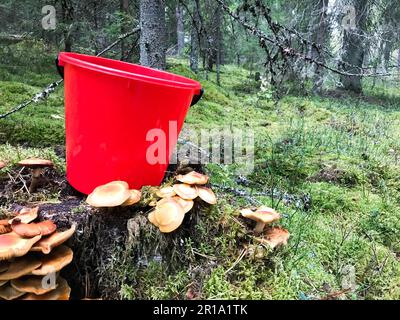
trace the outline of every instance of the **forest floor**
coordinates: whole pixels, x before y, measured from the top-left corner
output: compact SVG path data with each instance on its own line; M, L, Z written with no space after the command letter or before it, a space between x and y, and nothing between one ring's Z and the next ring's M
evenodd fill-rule
M374 90L366 88L364 97L352 97L331 92L323 97L288 95L275 102L268 93L260 93L259 84L249 77L249 71L233 66L222 66L221 88L215 84L215 74L210 73L208 81L193 74L180 60L169 60L169 71L198 79L205 89L204 98L190 110L185 123L185 129L211 129L217 126L227 126L253 129L255 134L255 169L244 178L237 174L237 165L208 164L204 169L211 176L211 184L219 199L218 204L206 211L198 221L192 238L183 239L186 261L172 267L157 259L148 263L145 267L128 265L111 261L106 270L120 279L117 283L119 298L183 299L187 298L232 299L400 299L400 88L376 86ZM25 157L36 156L52 159L56 165L57 179L62 179L65 169L64 140L63 91L60 87L48 100L32 106L0 122L0 158L12 164ZM46 53L38 46L30 46L30 57L21 58L28 51L22 45L11 53L0 52L0 114L28 98L58 77L53 66L54 55ZM276 207L282 215L281 224L291 232L288 246L271 251L257 245L248 235L250 226L239 215L238 209L252 205L257 202ZM56 183L54 188L31 195L22 192L18 194L20 204L35 202L57 202L61 196ZM0 198L0 215L7 212L12 204ZM7 179L7 170L0 179Z

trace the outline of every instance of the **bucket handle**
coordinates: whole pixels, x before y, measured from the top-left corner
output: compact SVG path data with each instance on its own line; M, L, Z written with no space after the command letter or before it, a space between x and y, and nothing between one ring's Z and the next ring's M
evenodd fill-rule
M201 87L199 94L195 94L192 99L191 105L189 106L193 106L194 105L200 100L204 93L204 89L202 88Z
M64 79L64 67L59 65L59 61L58 56L55 58L55 62L57 70L62 79Z
M195 105L202 97L204 93L204 89L202 88L201 88L198 94L195 94L192 99L191 106ZM59 65L59 61L58 56L55 58L55 62L57 70L62 79L64 79L64 67Z

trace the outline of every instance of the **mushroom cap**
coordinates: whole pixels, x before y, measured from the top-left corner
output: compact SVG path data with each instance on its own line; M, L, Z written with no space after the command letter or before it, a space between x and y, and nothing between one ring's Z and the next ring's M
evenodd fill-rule
M35 257L30 255L27 255L20 258L17 258L10 262L8 269L4 272L0 273L0 280L6 280L6 281L15 279L28 274L32 271L38 268L42 264L40 260L39 259Z
M176 202L170 198L166 198L162 203L158 203L156 207L155 216L156 221L160 225L167 225L174 221L176 218L178 212L180 209L183 213L183 208Z
M12 231L11 227L8 222L8 219L3 219L5 220L0 220L0 235L3 234L8 233Z
M40 276L24 276L24 277L12 280L11 281L10 283L13 288L21 292L28 293L32 293L37 295L41 295L53 290L57 288L58 284L57 281L54 286L49 286L45 285L44 287L43 283L44 277Z
M255 221L267 224L269 224L276 221L280 219L280 215L278 212L271 208L264 206L260 207L255 211L245 209L241 210L241 214L243 217L251 219Z
M269 245L273 250L274 248L282 245L286 245L290 236L290 234L286 229L279 227L275 227L268 229L263 238L255 238L255 240L261 243Z
M41 295L37 295L33 293L30 293L24 296L21 300L69 300L71 289L65 279L61 277L58 277L57 281L58 285L57 288L47 293Z
M22 223L29 223L36 219L38 217L38 213L39 207L35 207L33 208L25 208L21 209L17 215L18 216L16 216L8 221L8 223L11 225L13 223L14 219L20 219L18 220Z
M3 169L6 165L6 163L5 162L0 160L0 169Z
M155 200L153 200L149 202L148 205L149 206L153 207L157 205L157 201Z
M174 196L172 199L182 206L184 213L186 213L190 211L193 208L194 202L193 200L189 200L183 199L182 198L178 196Z
M177 195L186 200L191 200L195 199L198 195L197 190L196 188L188 184L183 183L181 184L175 184L173 187Z
M28 158L30 159L25 159L20 161L17 163L19 166L23 166L34 169L37 168L53 167L54 165L54 164L51 160L47 160L38 158Z
M52 250L50 254L46 255L42 258L42 263L40 267L30 272L31 275L43 276L52 273L60 271L60 270L71 262L73 258L73 251L69 247L62 245Z
M177 229L182 223L184 216L184 210L181 205L178 204L175 200L168 198L168 200L157 206L154 212L154 215L149 216L149 220L154 221L154 225L158 226L161 232L168 233L173 231Z
M76 230L76 226L74 223L70 228L64 231L57 231L50 235L41 239L36 243L34 244L30 250L31 251L38 252L42 251L41 252L45 254L49 254L53 248L54 248L60 245L66 241L73 235Z
M141 191L139 190L131 189L130 191L129 189L130 195L130 197L120 206L129 206L134 204L140 201L141 197Z
M25 293L26 292L21 292L16 289L9 284L8 284L0 287L0 298L7 300L13 300L18 298L24 295Z
M151 223L157 227L159 227L159 225L156 219L155 218L155 212L156 210L155 209L153 210L149 213L148 218Z
M198 186L195 188L197 188L198 196L204 201L209 204L213 205L217 203L217 199L213 191L210 188Z
M209 177L200 173L193 171L190 172L184 175L178 175L176 176L176 180L177 180L184 183L192 185L195 184L203 185L207 183L209 179Z
M41 237L40 235L30 238L23 238L14 232L4 234L0 235L0 260L5 260L10 259L14 257L19 257L25 255L37 241L39 241Z
M14 219L11 225L12 230L16 233L22 237L25 237L30 238L39 235L45 236L50 234L54 232L55 231L57 227L56 226L53 222L49 220L45 220L38 223L29 223L31 224L20 223L19 219Z
M245 209L241 209L240 212L242 216L246 217L246 215L249 215L253 213L254 211L252 209L248 208L243 208Z
M173 186L169 186L161 188L160 189L156 191L156 195L159 197L163 198L172 197L176 195L176 191L175 193Z
M128 188L128 183L121 181L115 181L99 186L94 189L92 193L87 196L86 202L90 205L94 207L114 207L122 205L126 201L127 201L131 194Z

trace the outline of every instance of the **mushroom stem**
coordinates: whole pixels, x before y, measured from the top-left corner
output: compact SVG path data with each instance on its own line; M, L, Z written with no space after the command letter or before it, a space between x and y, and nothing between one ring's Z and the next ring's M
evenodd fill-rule
M258 234L262 233L266 224L262 222L257 222L257 223L254 230L255 233Z
M29 192L31 193L35 192L40 179L41 174L43 170L42 168L36 168L32 170L32 179L29 188Z

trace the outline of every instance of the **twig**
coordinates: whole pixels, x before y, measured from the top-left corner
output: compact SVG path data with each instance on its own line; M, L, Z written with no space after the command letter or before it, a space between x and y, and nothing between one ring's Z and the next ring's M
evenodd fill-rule
M244 248L241 252L239 256L233 264L228 270L226 270L224 274L226 275L227 274L232 270L233 270L238 263L240 263L240 262L247 253L248 249L246 248Z

